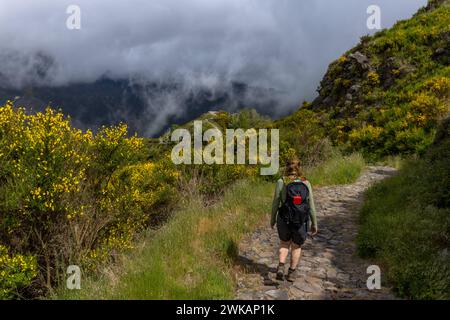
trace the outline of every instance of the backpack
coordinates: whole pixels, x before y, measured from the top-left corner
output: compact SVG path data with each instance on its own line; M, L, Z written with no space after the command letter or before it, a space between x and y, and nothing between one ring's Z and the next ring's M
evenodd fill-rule
M284 203L280 208L280 215L286 222L288 224L302 225L308 222L310 213L309 200L309 190L305 183L299 180L294 180L296 181L291 182L286 185L286 198Z

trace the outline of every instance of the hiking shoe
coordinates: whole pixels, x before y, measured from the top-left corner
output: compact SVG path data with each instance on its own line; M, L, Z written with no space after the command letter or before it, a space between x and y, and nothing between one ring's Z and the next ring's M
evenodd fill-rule
M277 280L282 281L284 280L284 265L280 265L277 267L276 278Z
M297 277L297 271L298 270L289 268L287 278L286 276L286 280L290 282L294 282Z

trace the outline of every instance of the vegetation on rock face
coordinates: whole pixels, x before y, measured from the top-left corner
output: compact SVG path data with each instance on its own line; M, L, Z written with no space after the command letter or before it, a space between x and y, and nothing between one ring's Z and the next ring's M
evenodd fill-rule
M371 37L367 36L362 38L360 43L331 64L319 88L319 97L311 103L304 103L300 109L291 115L274 122L274 127L280 129L282 155L298 154L307 166L316 164L330 157L333 151L332 145L339 147L344 153L361 152L367 159L378 160L389 156L423 154L434 139L437 126L450 112L450 26L450 7L447 0L432 3L409 20L399 22L391 29L381 31Z
M445 4L430 4L428 8L421 11L409 20L398 22L392 29L380 31L372 37L363 37L357 46L332 63L319 88L319 97L305 109L313 110L318 118L322 117L321 124L334 143L343 146L349 151L359 150L372 159L394 154L406 154L423 153L433 140L437 124L450 112L450 67L449 63L450 49L450 7L447 1L439 1ZM302 121L302 113L298 113L299 120Z

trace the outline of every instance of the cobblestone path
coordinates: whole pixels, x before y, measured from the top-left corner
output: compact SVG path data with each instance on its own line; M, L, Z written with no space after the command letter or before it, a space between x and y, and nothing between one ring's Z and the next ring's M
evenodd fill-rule
M277 257L279 241L276 230L265 225L261 227L252 234L243 239L239 245L239 255L238 262L240 266L237 278L236 299L278 299L282 300L293 299L395 299L388 287L371 291L367 289L366 282L368 275L366 271L370 263L357 257L355 239L357 232L358 213L363 201L363 194L370 185L387 177L395 174L396 170L388 167L368 167L362 175L354 184L315 188L314 195L317 209L319 233L313 240L309 237L303 248L302 257L298 269L299 276L294 283L275 281L275 269L278 263Z

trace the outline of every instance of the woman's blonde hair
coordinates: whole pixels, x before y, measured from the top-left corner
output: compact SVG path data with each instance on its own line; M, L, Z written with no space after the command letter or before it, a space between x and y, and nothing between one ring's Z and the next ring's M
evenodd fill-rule
M296 157L295 157L291 159L289 159L286 163L285 172L285 176L287 177L300 178L302 177L301 166L300 160Z

